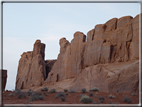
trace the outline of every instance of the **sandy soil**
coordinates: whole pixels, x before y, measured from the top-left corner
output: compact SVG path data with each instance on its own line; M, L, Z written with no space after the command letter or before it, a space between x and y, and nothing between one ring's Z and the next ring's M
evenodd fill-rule
M17 98L17 96L15 95L11 97L8 95L11 93L15 93L11 91L4 91L3 94L3 104L82 104L84 103L80 103L80 97L81 99L80 95L83 94L88 95L89 97L89 93L90 93L92 92L80 93L82 92L74 93L69 93L69 91L67 96L66 94L66 99L67 100L63 101L62 102L60 98L56 98L55 100L55 97L57 93L58 92L50 94L46 91L41 91L41 93L46 92L47 96L44 96L44 100L28 101L29 100L29 96L28 96L25 98ZM95 104L129 104L126 102L123 102L124 97L129 97L131 99L131 103L130 104L139 104L139 95L140 94L136 93L138 95L132 95L132 93L111 93L97 92L93 92L94 94L95 95L89 98L92 98ZM106 99L105 100L103 103L100 102L99 97L102 96ZM116 97L113 99L111 99L107 97L111 94L112 94Z

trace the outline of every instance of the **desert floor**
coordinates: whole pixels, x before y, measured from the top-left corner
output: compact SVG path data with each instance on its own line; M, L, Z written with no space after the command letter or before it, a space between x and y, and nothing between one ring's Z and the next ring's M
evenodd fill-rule
M55 97L57 93L56 91L56 93L52 93L50 94L46 91L44 91L47 94L45 95L43 100L29 101L29 97L31 96L27 96L26 98L19 98L15 95L11 97L12 96L9 96L10 93L14 93L14 91L4 91L3 94L3 104L82 104L84 103L80 103L80 97L81 99L80 95L82 94L90 96L89 95L89 93L92 93L90 92L83 93L79 92L73 93L65 92L63 93L67 93L69 94L65 96L66 98L66 100L65 101L61 101L60 96L59 98L55 98ZM98 92L94 92L93 91L94 95L89 97L92 99L93 99L93 104L139 104L139 94L137 93L134 94L136 95L132 95L132 93L112 93ZM124 97L125 99L126 97L131 99L131 102L130 103L126 102L123 101ZM99 97L102 96L105 98L105 99L103 103L100 102ZM107 97L111 94L115 96L116 97L112 99ZM43 94L43 91L39 92Z

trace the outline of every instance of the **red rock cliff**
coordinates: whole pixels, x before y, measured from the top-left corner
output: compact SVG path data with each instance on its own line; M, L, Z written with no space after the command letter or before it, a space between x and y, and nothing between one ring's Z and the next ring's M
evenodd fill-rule
M114 91L114 92L118 91L125 92L138 91L139 76L139 14L135 17L127 16L119 18L120 19L114 18L103 24L96 25L94 29L90 30L86 35L79 31L74 33L74 37L71 41L71 43L65 38L61 38L59 42L60 46L60 52L58 56L57 61L48 61L53 64L45 63L44 59L44 55L45 45L40 42L40 40L37 40L34 45L34 48L32 52L23 53L19 62L19 64L16 82L16 88L22 89L31 87L35 86L50 85L50 83L57 83L64 80L73 78L74 80L69 84L68 89L72 89L78 91L83 88L85 88L88 90L93 87L97 87L106 92L109 91ZM49 67L48 72L46 69Z

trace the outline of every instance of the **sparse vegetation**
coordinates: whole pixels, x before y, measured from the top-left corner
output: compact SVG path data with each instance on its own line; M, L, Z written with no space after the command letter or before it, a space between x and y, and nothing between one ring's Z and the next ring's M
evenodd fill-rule
M99 91L99 88L95 87L93 88L92 89L91 87L90 92L95 91Z
M15 95L12 93L10 93L9 96L12 97Z
M86 103L84 104L91 103L94 101L88 96L86 95L83 95L80 100L81 103Z
M48 88L47 87L43 87L45 88L41 89L41 91L48 91Z
M89 97L90 95L91 97L95 94L93 93L89 93Z
M31 93L35 93L31 90L30 89L27 93L28 96L31 96L33 94Z
M21 90L20 89L16 89L14 93L16 94L14 95L17 95L21 93Z
M99 97L100 103L103 103L105 99L103 96L101 96Z
M44 100L44 96L40 93L34 93L30 96L29 101L41 100Z
M131 103L131 99L127 97L126 96L123 100L123 102Z
M135 93L130 94L133 96L137 96L137 94Z
M59 98L62 100L60 101L65 101L66 99L67 98L63 96Z
M64 89L64 92L68 92L68 90L66 89Z
M64 97L66 95L62 92L58 92L55 97L55 98Z
M17 98L26 98L27 97L27 93L23 92L21 92L18 96Z
M65 93L65 95L68 95L68 93Z
M85 93L86 92L86 88L84 88L80 90L82 91L80 92Z
M108 98L113 99L115 98L115 96L111 94L108 96Z
M43 92L43 95L46 96L47 96L46 92Z
M73 90L69 90L69 93L75 93L75 91Z
M51 94L51 93L55 93L56 91L56 89L52 89L48 92Z

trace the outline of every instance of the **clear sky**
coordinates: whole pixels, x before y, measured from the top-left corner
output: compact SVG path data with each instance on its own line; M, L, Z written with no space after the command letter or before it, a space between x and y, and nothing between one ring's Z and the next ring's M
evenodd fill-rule
M8 75L6 89L10 90L15 89L15 83L17 72L18 66L18 62L21 56L20 55L24 52L33 50L33 45L36 40L40 38L41 42L46 44L45 55L45 59L57 59L57 57L59 53L60 46L59 45L59 39L63 37L70 41L73 39L73 35L76 31L80 31L84 33L85 35L90 30L94 28L96 24L102 24L114 17L119 18L123 16L127 16L129 15L133 17L140 13L140 4L138 3L4 3L3 6L3 68L8 70Z

